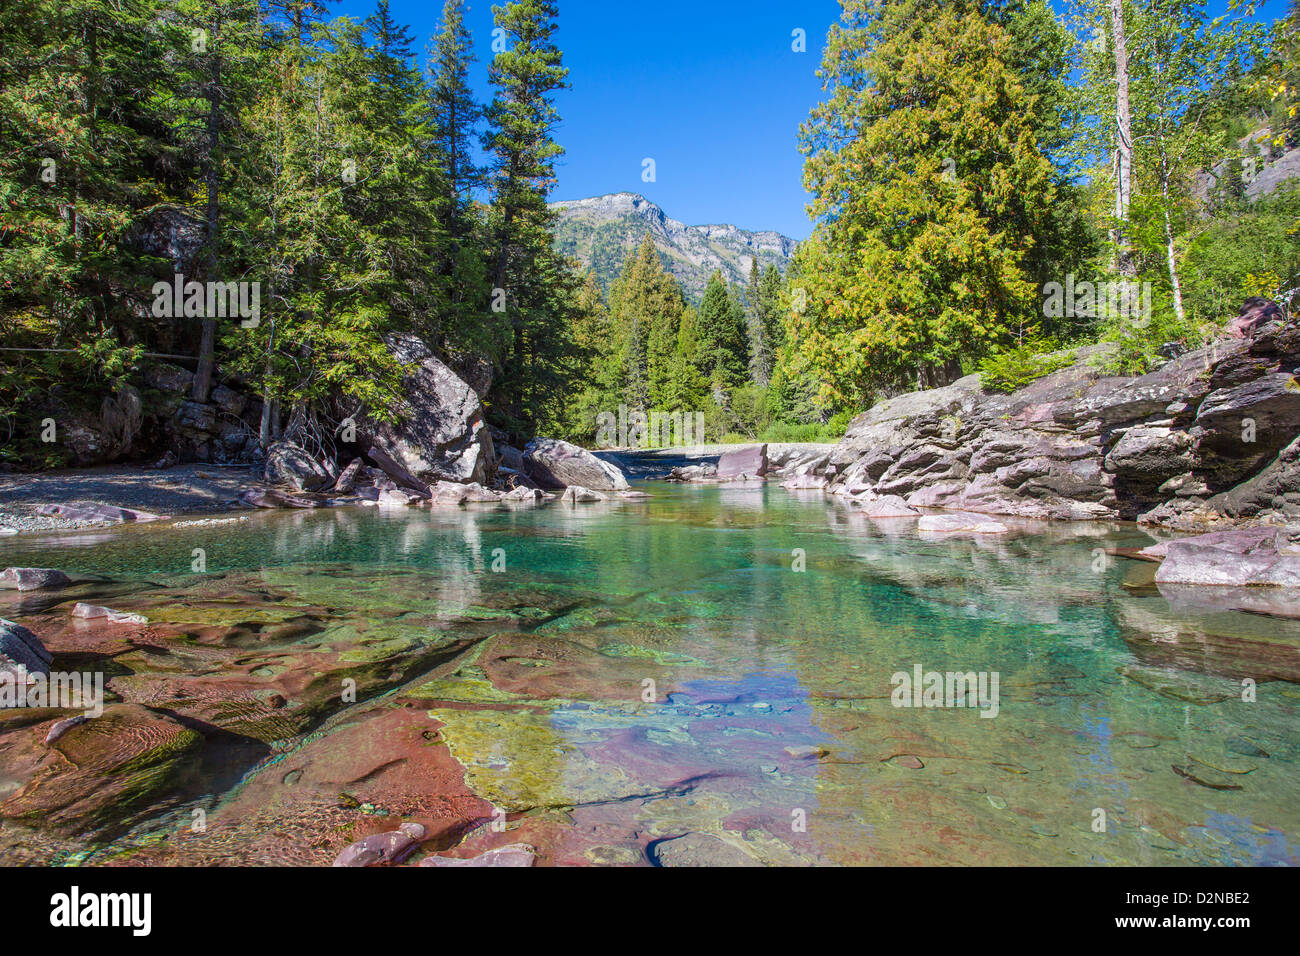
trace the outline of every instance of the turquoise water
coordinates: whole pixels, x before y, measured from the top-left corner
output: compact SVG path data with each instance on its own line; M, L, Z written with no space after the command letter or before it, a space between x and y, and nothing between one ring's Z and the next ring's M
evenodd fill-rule
M1106 553L1151 542L1132 526L1026 524L1005 539L923 535L909 519L872 521L841 502L773 487L649 486L653 500L577 506L252 514L244 523L174 529L158 525L0 541L1 564L48 565L87 577L73 594L5 600L0 613L28 621L57 653L91 639L65 623L73 599L145 613L154 628L148 654L122 636L109 686L122 697L186 716L257 745L213 747L174 793L161 790L119 826L96 835L75 821L56 833L39 818L23 818L38 859L315 862L375 817L505 818L505 831L454 829L442 848L531 841L547 863L649 863L660 841L699 832L762 863L1294 864L1300 856L1300 622L1174 604L1150 583L1150 566ZM895 707L893 676L922 672L997 674L996 717L978 707ZM229 669L240 668L239 694L255 699L260 680L288 701L270 724L190 700L219 694ZM315 683L365 662L359 704L313 697ZM354 759L358 732L375 767L356 782L324 769ZM213 824L205 837L174 832L200 806ZM413 757L406 733L418 725L436 748ZM477 809L453 809L444 789L455 784ZM294 849L267 849L267 832L294 834ZM410 768L435 761L437 786ZM207 570L191 572L199 548Z

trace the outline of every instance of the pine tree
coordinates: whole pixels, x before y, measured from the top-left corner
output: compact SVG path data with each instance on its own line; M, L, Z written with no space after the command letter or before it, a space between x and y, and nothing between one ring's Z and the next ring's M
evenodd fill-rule
M733 293L728 289L720 271L715 271L708 282L698 313L698 325L700 369L711 383L716 397L726 389L743 383L748 363L744 323L744 310Z
M572 347L567 326L577 282L569 262L555 252L551 232L556 216L547 208L547 196L555 181L554 161L564 152L552 137L559 118L553 103L554 94L568 85L561 52L554 42L556 4L550 0L518 0L493 8L495 23L503 32L507 48L494 56L488 75L496 93L488 109L489 128L483 142L491 155L490 186L491 279L494 299L505 306L505 336L501 377L495 386L495 409L507 427L526 431L540 419L559 411L562 381L573 374Z

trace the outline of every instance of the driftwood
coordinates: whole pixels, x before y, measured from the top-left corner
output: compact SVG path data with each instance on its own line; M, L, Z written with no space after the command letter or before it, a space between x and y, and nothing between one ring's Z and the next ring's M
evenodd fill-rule
M293 495L275 489L249 488L241 492L238 497L240 501L261 508L317 508L322 506L320 502L304 497Z

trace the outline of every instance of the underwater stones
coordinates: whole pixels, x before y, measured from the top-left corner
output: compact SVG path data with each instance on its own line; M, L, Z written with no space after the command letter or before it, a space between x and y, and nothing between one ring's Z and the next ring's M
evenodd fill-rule
M591 503L606 500L605 496L582 486L570 485L565 490L561 497L562 501L572 504L583 503Z
M896 767L913 770L924 769L925 765L921 759L913 754L896 754L881 761Z
M29 675L38 673L48 675L52 657L39 638L28 629L13 622L0 619L0 674L11 674L17 677L24 674Z
M148 618L143 615L117 611L107 607L78 602L72 610L72 617L84 619L105 619L110 623L141 624L148 624Z
M82 835L120 828L138 811L147 806L155 808L177 789L195 768L203 737L169 716L137 704L111 704L98 718L67 727L51 743L29 782L0 803L0 816L63 833Z
M401 862L426 837L425 827L417 823L404 823L396 830L368 836L348 846L333 862L332 867L360 867Z
M763 865L759 860L728 842L707 833L692 832L679 837L661 841L653 846L652 859L658 866L669 867L750 867Z
M54 569L9 567L0 572L0 588L16 589L20 591L47 590L59 589L69 586L72 582L63 572Z
M68 731L90 719L84 714L79 714L72 717L56 721L51 727L43 741L46 746L51 745Z
M898 495L878 495L868 492L861 495L855 496L850 499L861 507L862 512L869 517L876 518L919 517L920 512L911 506Z
M721 455L717 467L717 477L721 480L731 480L745 478L761 478L766 476L768 469L767 444L760 444L726 452Z
M419 866L424 867L530 867L534 865L537 852L535 848L527 844L520 843L492 849L471 858L456 858L440 856L431 856L420 861Z
M1010 529L1006 525L982 515L958 512L936 515L927 515L920 518L917 526L919 530L938 533L965 534L984 534L997 535L1009 533Z
M528 476L544 488L559 489L573 485L601 491L621 491L629 487L626 479L621 470L612 464L575 445L555 439L535 438L526 445L524 451L524 463Z
M796 759L807 759L811 758L818 759L828 755L829 751L822 747L814 745L808 745L804 746L792 746L784 748L786 753Z

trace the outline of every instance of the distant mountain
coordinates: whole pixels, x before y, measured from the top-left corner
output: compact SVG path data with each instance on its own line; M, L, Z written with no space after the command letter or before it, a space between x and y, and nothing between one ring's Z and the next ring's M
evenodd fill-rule
M603 196L549 204L560 216L556 232L556 247L593 270L604 290L618 277L627 256L636 250L647 234L651 236L668 270L681 282L689 301L698 304L712 272L721 269L729 284L748 282L751 259L758 257L761 269L772 263L784 271L797 245L796 241L773 231L752 232L732 225L689 226L668 217L660 207L639 194L623 192Z

